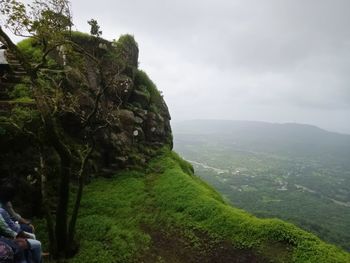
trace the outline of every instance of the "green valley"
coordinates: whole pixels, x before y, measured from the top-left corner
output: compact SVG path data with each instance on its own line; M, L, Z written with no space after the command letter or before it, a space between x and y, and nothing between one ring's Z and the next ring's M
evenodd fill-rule
M207 121L195 121L192 123L186 122L174 124L175 144L175 149L194 165L197 174L223 194L229 202L260 217L277 217L296 224L301 227L316 234L323 239L350 250L350 175L349 162L350 136L326 132L311 126L292 124L273 124L253 122Z

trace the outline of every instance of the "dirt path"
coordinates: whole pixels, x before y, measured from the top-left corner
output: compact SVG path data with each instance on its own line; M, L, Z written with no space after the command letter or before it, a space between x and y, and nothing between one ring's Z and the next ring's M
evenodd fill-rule
M225 241L220 241L210 238L208 234L192 229L182 229L178 227L166 227L164 223L157 219L159 214L153 190L154 181L157 179L157 175L149 173L145 179L145 185L148 196L145 207L148 213L152 213L152 217L157 218L153 222L145 220L142 229L151 236L151 245L148 251L137 260L137 262L148 263L263 263L267 262L265 259L249 250L244 250L235 248L232 243Z

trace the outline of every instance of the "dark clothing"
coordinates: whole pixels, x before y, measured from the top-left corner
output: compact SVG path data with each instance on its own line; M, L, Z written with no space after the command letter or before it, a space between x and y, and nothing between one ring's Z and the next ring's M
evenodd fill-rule
M4 242L0 241L0 262L3 263L13 263L14 259L14 254L11 247Z
M6 238L0 237L0 243L4 243L5 244L11 248L13 252L13 258L15 263L16 262L23 261L24 257L25 259L25 254L23 250L18 246L14 240L11 240ZM14 262L13 261L9 261L12 262Z
M2 208L4 208L8 213L14 221L20 221L22 218L20 214L19 216L18 212L17 214L13 208L12 204L9 200L9 202L3 203L1 203Z
M33 231L32 227L26 224L20 224L20 226L21 230L28 233L32 233L33 235Z
M1 220L0 229L0 233L8 237L15 238L21 231L20 225L13 221L10 216L5 209L1 208L0 209L0 222Z

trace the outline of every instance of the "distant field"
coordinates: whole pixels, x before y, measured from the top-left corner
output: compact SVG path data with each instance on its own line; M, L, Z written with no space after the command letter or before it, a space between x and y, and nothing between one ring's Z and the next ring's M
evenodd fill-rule
M338 245L350 251L350 136L327 132L312 126L293 124L284 125L253 122L214 121L196 121L174 124L175 150L192 163L198 176L205 180L223 194L225 198L235 205L261 217L277 217L292 222L305 229L313 232L325 240Z

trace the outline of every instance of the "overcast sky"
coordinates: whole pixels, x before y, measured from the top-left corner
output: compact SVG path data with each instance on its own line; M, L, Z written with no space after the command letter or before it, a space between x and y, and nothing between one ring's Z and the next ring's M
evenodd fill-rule
M140 67L146 71L163 93L174 121L189 119L226 119L257 120L275 122L296 122L313 124L329 130L350 133L350 0L344 0L146 0L102 0L96 1L72 0L73 13L76 29L88 32L87 20L91 18L97 19L103 32L102 36L108 39L118 38L120 34L129 33L134 35L140 47Z

